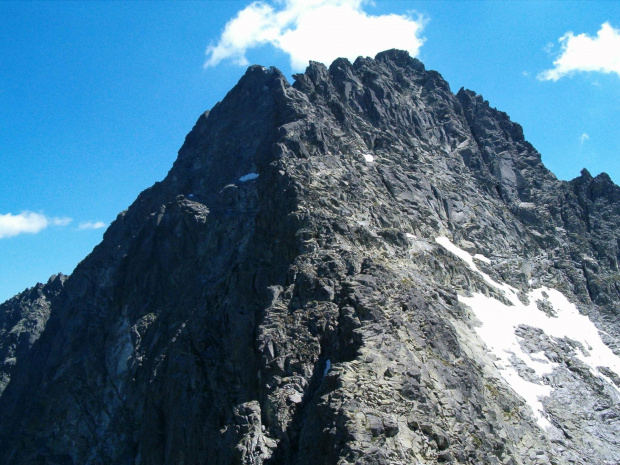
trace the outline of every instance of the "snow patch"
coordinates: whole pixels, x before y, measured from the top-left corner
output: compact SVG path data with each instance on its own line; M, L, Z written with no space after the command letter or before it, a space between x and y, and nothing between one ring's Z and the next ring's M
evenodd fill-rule
M495 365L502 376L515 392L521 396L531 408L539 425L544 428L549 426L548 420L543 416L544 410L540 397L550 396L552 387L534 383L521 378L511 360L513 356L520 360L535 371L538 376L551 372L554 366L553 364L540 361L539 357L533 358L523 351L519 343L519 339L515 332L519 325L524 324L535 326L530 320L533 315L531 309L520 304L521 309L514 306L508 306L494 298L488 297L481 293L473 293L472 297L458 296L459 301L470 307L482 324L474 329L490 351L497 359ZM534 312L547 316L535 307Z
M577 349L577 358L587 365L594 375L604 380L618 392L620 391L610 379L598 371L599 366L607 367L620 376L620 360L602 340L598 329L588 317L579 313L578 309L559 291L545 287L530 290L527 295L530 304L525 305L517 298L517 290L505 283L498 283L477 268L470 254L456 246L447 237L437 237L436 242L467 263L471 270L477 273L489 284L502 292L512 305L507 305L498 300L475 291L471 297L459 296L459 301L470 307L482 324L474 329L490 351L497 359L495 364L502 376L518 395L524 398L533 411L539 425L546 429L552 424L543 416L544 408L539 398L551 395L552 390L550 386L528 381L521 377L511 359L515 357L534 371L539 378L551 372L558 365L548 360L543 352L528 354L521 347L516 330L521 324L541 329L548 336L553 339L568 338L578 342L587 350L587 354ZM538 301L554 308L555 316L550 316L538 308Z
M239 178L240 183L241 182L244 182L256 179L259 175L257 173L251 172Z
M481 254L476 254L472 257L475 259L483 262L489 264L491 264L491 260Z
M490 285L504 292L509 300L516 305L515 302L520 303L518 298L516 289L504 283L499 283L493 280L490 276L478 269L474 262L473 257L467 252L454 245L447 237L438 237L434 240L447 250L449 251L466 262L471 270L477 273Z
M374 156L370 154L364 154L363 156L366 162L369 163L373 162L374 160Z
M480 272L476 266L473 261L471 254L454 245L447 237L443 236L435 238L435 241L447 250L461 259L466 262L473 271Z

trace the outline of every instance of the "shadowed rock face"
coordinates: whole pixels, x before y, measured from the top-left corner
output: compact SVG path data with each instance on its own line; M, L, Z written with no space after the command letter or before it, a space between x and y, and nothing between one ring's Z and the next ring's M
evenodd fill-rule
M531 302L553 323L562 321L563 313L546 290L536 303L531 296L536 288L557 289L599 328L605 345L620 355L620 286L619 261L620 190L604 173L594 178L586 171L572 182L559 181L542 165L539 153L524 139L522 128L470 90L453 94L443 78L403 52L392 50L353 63L339 58L328 68L315 62L290 85L278 70L253 66L221 102L198 119L167 178L144 192L109 228L102 241L68 279L59 276L0 305L0 463L18 464L399 464L448 462L502 464L617 463L620 459L620 378L613 356L598 368L593 363L597 348L524 321L513 328L518 341L510 366L501 366L498 356L478 330L488 324L466 298L484 296L516 310ZM537 411L509 372L527 386L547 390ZM538 372L530 367L530 356L549 368Z

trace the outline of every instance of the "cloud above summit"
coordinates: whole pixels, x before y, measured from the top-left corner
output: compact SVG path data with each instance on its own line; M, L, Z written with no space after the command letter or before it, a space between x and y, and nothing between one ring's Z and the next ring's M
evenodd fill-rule
M0 239L16 236L24 233L35 234L50 226L66 226L73 220L70 218L59 218L55 217L51 218L39 213L25 211L16 215L10 213L6 214L0 214Z
M562 49L560 56L553 63L554 67L539 74L537 79L556 81L565 76L578 72L591 72L616 73L620 78L620 30L612 27L609 23L604 22L594 38L584 33L576 35L572 32L568 32L559 39Z
M365 12L363 7L370 2L363 0L281 0L274 3L255 1L239 12L226 25L218 40L206 49L207 59L205 67L215 66L226 59L246 67L249 63L245 55L248 50L269 44L290 56L291 69L298 71L304 70L310 60L323 62L328 65L336 58L343 57L353 60L359 56L373 56L384 50L394 48L406 50L413 56L417 55L425 40L420 35L424 25L423 19L412 14L400 15L393 14L373 16Z

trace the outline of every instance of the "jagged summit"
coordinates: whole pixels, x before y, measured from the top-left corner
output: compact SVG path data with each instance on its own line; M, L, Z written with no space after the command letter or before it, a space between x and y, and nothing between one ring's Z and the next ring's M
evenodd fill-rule
M56 464L316 464L481 463L524 464L615 463L620 461L620 380L619 189L604 174L593 178L586 172L571 182L558 181L544 166L538 152L525 140L522 128L475 93L462 89L455 95L445 80L405 52L393 50L351 62L342 58L327 66L314 62L290 84L278 69L252 66L223 100L199 117L166 178L145 191L107 230L101 243L60 286L56 280L0 306L0 353L4 358L0 402L0 462Z

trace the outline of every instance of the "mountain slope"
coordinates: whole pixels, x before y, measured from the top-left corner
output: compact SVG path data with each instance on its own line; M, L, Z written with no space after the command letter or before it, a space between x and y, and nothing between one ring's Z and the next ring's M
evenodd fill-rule
M197 120L166 179L144 192L109 228L102 241L51 299L40 329L13 361L0 398L0 459L1 463L84 464L107 463L150 464L472 463L617 463L620 459L619 272L620 189L604 174L593 178L586 172L571 182L559 181L546 169L520 127L473 92L461 89L455 96L441 76L402 52L393 50L353 63L339 58L328 68L315 62L290 85L278 70L253 66L221 102ZM0 307L3 332L15 328L12 299ZM37 298L26 293L17 297L25 312L31 312ZM573 334L564 322L577 323L583 333Z

